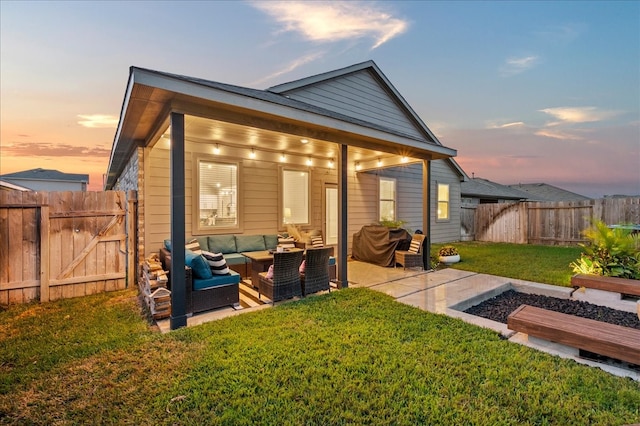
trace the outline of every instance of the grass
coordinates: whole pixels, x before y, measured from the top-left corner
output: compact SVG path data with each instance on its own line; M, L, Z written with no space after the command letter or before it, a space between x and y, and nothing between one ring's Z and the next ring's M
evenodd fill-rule
M43 304L16 306L0 312L0 424L48 424L233 425L274 424L284 425L371 424L381 425L448 424L501 425L575 424L614 425L640 422L640 383L500 339L497 333L442 315L432 314L394 301L391 297L366 289L348 289L161 335L150 328L140 313L135 290L131 290Z
M569 264L579 258L582 250L580 247L548 246L501 243L467 242L460 242L454 244L460 253L461 261L449 267L457 269L543 283L562 286L570 286L570 278L574 274ZM434 243L431 247L432 256L437 256L437 251L442 245Z

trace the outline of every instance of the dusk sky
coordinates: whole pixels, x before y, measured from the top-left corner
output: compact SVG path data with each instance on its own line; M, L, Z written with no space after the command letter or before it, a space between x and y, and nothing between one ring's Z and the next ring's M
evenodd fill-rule
M38 168L90 174L90 190L101 190L131 65L260 89L372 59L444 145L458 150L457 162L468 174L505 184L546 182L591 197L616 194L640 195L640 1L500 2L282 2L272 1L250 2L96 2L1 1L0 6L0 174Z

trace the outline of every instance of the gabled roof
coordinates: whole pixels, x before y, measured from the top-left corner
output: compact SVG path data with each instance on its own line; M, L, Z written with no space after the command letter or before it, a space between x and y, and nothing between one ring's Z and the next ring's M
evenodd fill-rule
M529 184L521 184L507 185L511 188L527 193L529 201L579 201L588 200L591 198L545 183L533 183Z
M271 87L269 91L287 96L331 80L337 80L349 75L365 71L371 73L379 83L381 88L393 99L402 110L427 137L429 141L441 145L436 137L411 107L379 68L374 61L370 60L358 64L308 77L290 82Z
M466 197L490 199L521 200L527 199L529 197L527 193L481 178L473 178L461 183L461 193L462 197Z
M38 168L29 170L17 172L1 175L0 177L5 180L40 180L57 181L80 182L88 183L89 179L89 174L77 174L65 173L55 170Z

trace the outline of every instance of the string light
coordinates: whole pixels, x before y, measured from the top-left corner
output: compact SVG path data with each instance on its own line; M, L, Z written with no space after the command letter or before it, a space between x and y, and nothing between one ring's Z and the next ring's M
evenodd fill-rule
M217 155L221 153L220 152L219 144L216 144L216 145L213 150L213 153Z
M256 153L254 148L252 148L249 155L251 159L255 159L256 157Z

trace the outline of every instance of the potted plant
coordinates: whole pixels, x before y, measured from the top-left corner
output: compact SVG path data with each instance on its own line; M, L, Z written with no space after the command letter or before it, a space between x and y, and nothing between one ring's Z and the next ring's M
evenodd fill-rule
M439 261L445 264L451 264L456 263L460 261L460 256L457 250L454 246L450 245L445 245L439 249L438 253L438 257Z

